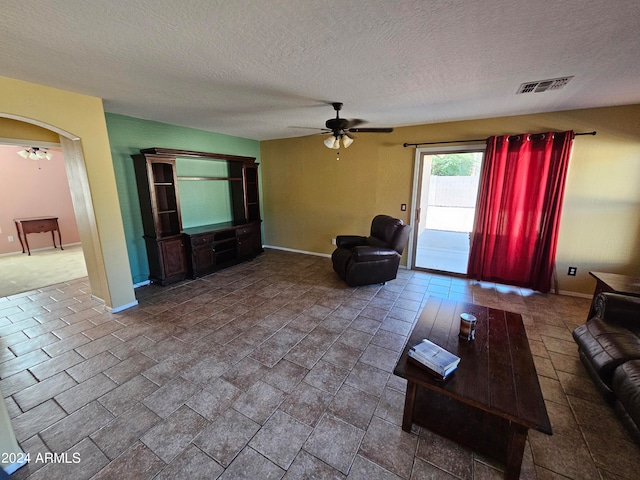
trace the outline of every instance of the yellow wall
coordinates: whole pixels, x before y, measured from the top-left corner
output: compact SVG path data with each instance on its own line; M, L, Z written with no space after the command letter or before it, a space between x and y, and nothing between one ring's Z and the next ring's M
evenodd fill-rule
M427 125L398 128L391 134L359 134L350 149L340 149L340 160L336 161L336 152L323 146L321 135L261 142L265 245L325 254L332 253L331 238L339 234L367 234L373 215L384 213L409 221L415 149L402 147L404 142L410 143L484 138L492 135L571 130L582 132L597 130L597 136L576 136L567 184L556 263L559 290L588 294L593 292L595 281L587 274L590 270L640 275L640 124L640 105L633 105ZM569 266L579 267L575 278L565 275ZM408 203L408 212L399 211L402 203Z
M61 140L67 138L76 140L77 151L71 151L72 141L62 141L66 159L70 157L67 169L90 281L93 295L105 301L107 307L118 308L134 303L135 299L128 260L104 113L101 99L7 78L0 76L0 116L22 120L18 122L0 118L0 138L38 139L43 133L30 124L34 124L59 133ZM85 168L74 168L74 159L78 159Z
M59 143L59 135L52 131L38 126L7 118L0 118L0 138L15 140L28 140L55 143Z

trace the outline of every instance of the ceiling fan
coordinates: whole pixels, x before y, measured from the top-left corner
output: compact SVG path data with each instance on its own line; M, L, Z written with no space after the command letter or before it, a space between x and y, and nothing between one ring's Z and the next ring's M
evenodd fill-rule
M363 128L359 126L367 122L361 119L346 119L338 117L344 103L335 102L331 104L336 112L336 117L329 119L325 122L325 128L321 129L324 133L332 134L324 140L324 144L329 148L336 149L340 149L340 140L342 140L342 145L346 148L350 146L353 142L353 137L349 134L354 133L389 133L393 132L393 128Z

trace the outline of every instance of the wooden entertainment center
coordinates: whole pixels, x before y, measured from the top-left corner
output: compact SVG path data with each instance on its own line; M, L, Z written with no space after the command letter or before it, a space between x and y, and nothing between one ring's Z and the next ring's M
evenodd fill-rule
M196 278L252 258L263 251L262 246L257 164L255 158L214 153L157 148L142 149L139 154L133 156L141 210L144 234L150 270L150 280L164 285L190 277ZM231 219L219 222L183 228L178 187L178 180L193 182L225 182L228 186ZM221 175L178 176L176 160L186 159L223 162L225 173Z

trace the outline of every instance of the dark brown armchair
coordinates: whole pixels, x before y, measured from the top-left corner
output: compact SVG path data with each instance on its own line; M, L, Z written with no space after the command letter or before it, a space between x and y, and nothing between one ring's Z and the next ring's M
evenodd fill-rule
M336 237L337 248L332 255L333 268L342 279L351 287L385 282L396 278L401 256L408 240L411 227L400 220L387 215L378 215L372 220L370 236L341 235Z

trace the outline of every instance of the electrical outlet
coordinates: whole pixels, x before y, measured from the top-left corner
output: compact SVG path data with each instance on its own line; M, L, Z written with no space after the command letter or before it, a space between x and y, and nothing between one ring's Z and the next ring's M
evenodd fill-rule
M332 238L331 243L333 244L331 245L336 245L336 238Z
M577 267L570 267L569 266L567 275L572 276L576 276L577 271Z
M402 205L401 203L401 211L406 211L407 209L407 205L403 203Z
M13 242L15 241L13 236L9 235L11 236L8 236L8 242Z

